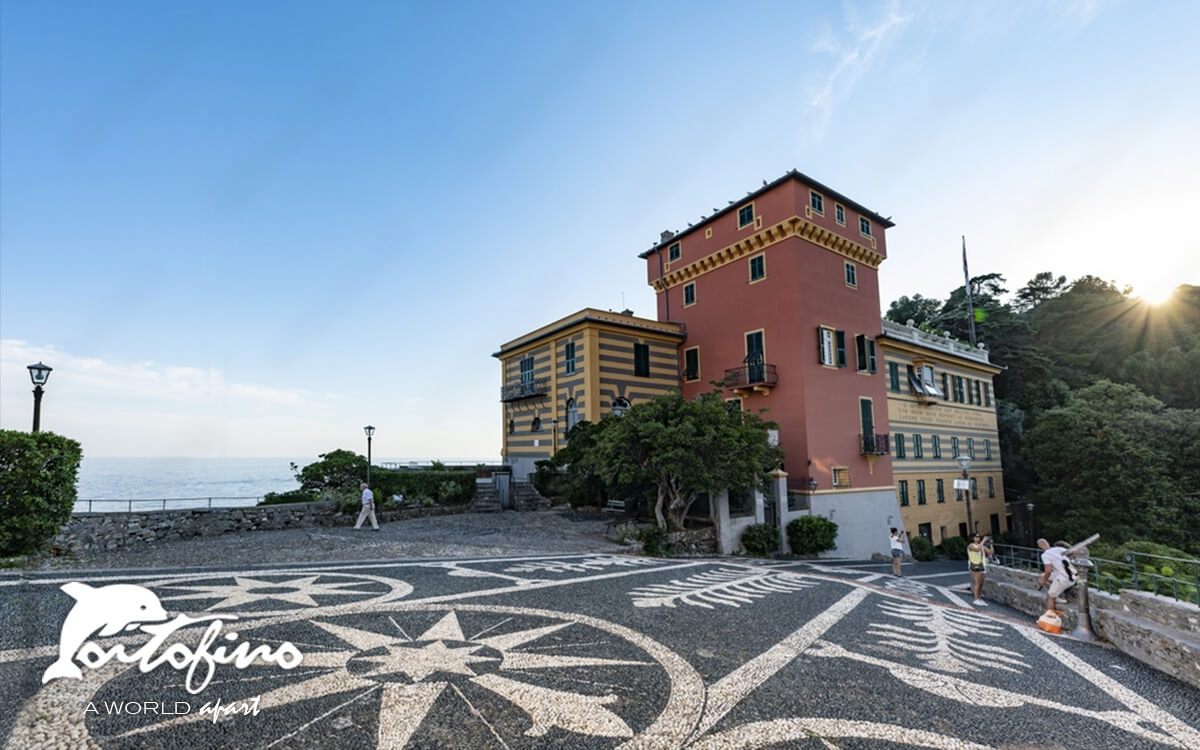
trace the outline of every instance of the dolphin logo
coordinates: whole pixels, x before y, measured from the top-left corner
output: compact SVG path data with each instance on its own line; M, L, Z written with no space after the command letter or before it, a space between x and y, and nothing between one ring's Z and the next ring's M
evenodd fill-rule
M84 642L98 630L101 636L110 636L124 629L132 630L144 622L164 621L168 618L157 596L149 590L140 586L128 584L107 585L98 589L75 581L62 585L61 590L75 599L76 603L66 617L61 630L58 659L43 673L42 683L61 677L82 678L82 673L73 661L73 657Z

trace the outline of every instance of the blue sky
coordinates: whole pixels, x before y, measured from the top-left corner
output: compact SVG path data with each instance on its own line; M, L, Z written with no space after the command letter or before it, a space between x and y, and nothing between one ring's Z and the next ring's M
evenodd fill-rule
M43 404L43 428L78 438L89 456L305 456L341 447L365 451L362 424L376 424L375 456L441 458L497 456L500 442L499 365L490 355L504 341L588 305L654 316L641 253L666 229L677 229L795 167L895 221L881 274L882 306L904 293L943 297L960 281L959 236L966 234L973 273L1002 272L1014 291L1038 272L1101 276L1156 298L1178 283L1200 283L1200 247L1191 228L1200 199L1200 56L1195 41L1200 5L1188 2L536 3L36 3L0 3L0 427L28 430L33 399L25 366L40 359L55 367Z

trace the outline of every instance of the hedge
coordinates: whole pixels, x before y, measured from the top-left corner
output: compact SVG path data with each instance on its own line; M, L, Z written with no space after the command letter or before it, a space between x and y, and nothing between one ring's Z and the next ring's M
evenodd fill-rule
M791 521L786 528L789 545L793 553L798 555L813 554L834 549L838 528L837 524L825 518L818 516L802 516Z
M48 432L30 433L0 429L0 555L15 555L37 551L57 534L61 526L69 520L77 498L76 485L82 450L78 441Z
M741 543L747 554L756 557L768 557L778 548L778 531L769 524L755 524L746 527L741 536Z

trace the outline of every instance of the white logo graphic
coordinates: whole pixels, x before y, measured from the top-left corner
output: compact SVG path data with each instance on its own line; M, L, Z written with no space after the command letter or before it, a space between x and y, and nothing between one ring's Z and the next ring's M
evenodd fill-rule
M237 620L237 615L214 615L195 618L180 614L170 621L157 596L148 589L137 585L119 584L97 588L71 581L60 588L77 601L64 621L60 637L59 658L43 673L42 684L61 677L83 679L75 660L92 669L99 668L113 659L126 663L138 663L140 672L147 673L165 662L177 670L186 670L185 688L193 695L202 691L212 679L217 664L233 664L238 669L245 669L258 660L289 670L299 666L303 657L292 643L284 641L274 651L270 646L260 645L252 649L249 643L240 643L230 651L224 645L208 650L222 634L222 620ZM116 644L106 649L88 639L99 630L99 636L112 636L122 631L138 629L153 636L133 654L127 653L123 644ZM185 626L207 621L209 625L194 650L181 643L173 643L158 653L170 635ZM193 687L193 680L200 665L204 667L200 684ZM223 640L236 641L239 635L233 631L223 634Z

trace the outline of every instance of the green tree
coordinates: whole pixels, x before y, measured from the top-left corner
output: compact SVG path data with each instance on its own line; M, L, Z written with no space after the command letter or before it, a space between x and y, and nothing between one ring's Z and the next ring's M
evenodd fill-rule
M76 499L77 474L82 456L80 444L74 440L48 432L28 433L3 429L0 433L0 556L34 552L55 536L61 525L69 521Z
M915 294L911 297L903 296L896 300L892 301L885 316L889 320L902 324L907 324L910 319L914 324L917 328L925 328L930 322L936 318L943 304L938 300L924 297L919 294Z
M1045 536L1077 540L1100 530L1108 542L1119 543L1132 539L1146 539L1183 547L1195 547L1200 534L1200 521L1194 511L1188 512L1186 491L1197 486L1195 442L1181 447L1179 440L1200 437L1200 424L1194 416L1163 408L1162 403L1131 386L1103 380L1072 393L1065 406L1045 412L1026 436L1026 452L1036 470L1039 485L1036 494ZM1189 457L1179 460L1180 448Z
M779 465L783 452L767 443L767 429L770 425L757 415L745 412L725 402L719 389L689 401L676 392L635 405L622 417L606 417L604 427L596 437L594 466L608 484L649 484L655 488L655 515L660 529L681 530L688 510L701 492L713 494L728 488L765 487L768 472Z
M1015 294L1013 308L1018 312L1026 312L1059 295L1067 288L1067 278L1061 275L1056 278L1049 272L1040 272Z
M300 489L317 491L357 489L360 482L365 481L367 465L367 459L363 456L341 448L328 453L319 454L319 460L299 469L295 463L291 464L292 471L296 471L296 479L301 485Z

